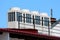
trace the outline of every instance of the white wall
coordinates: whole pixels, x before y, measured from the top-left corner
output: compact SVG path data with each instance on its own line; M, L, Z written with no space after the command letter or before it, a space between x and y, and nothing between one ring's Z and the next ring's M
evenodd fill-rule
M60 23L59 24L55 24L57 25L55 26L51 29L51 35L54 36L60 37Z
M8 28L18 28L18 22L16 21L12 21L14 22L8 22Z
M47 15L47 13L39 13L38 11L30 11L25 9L25 10L23 9L20 10L20 8L12 8L12 10L9 10L9 12L15 12L15 21L14 22L12 21L12 22L8 22L8 28L18 28L17 13L16 12L19 12L22 13L22 16L23 16L23 14L31 14L31 18L33 18L33 14L35 19L35 16L40 16L40 20L42 19L43 16L43 20L44 20L44 17L46 17L49 18L49 21L50 21L50 17ZM48 34L48 26L46 26L44 25L44 21L43 21L43 27L42 27L42 21L40 21L40 25L35 24L35 29L37 29L38 31L44 33L44 34ZM24 22L20 22L20 29L34 29L34 26L33 23L27 23L25 22L25 23ZM49 23L51 28L51 23ZM22 20L24 20L23 17ZM25 21L26 21L26 18L25 18ZM47 31L47 32L44 32L44 31ZM43 27L45 27L44 29ZM45 28L47 28L46 30ZM40 31L41 29L42 31ZM26 15L25 16L26 17ZM33 22L33 20L32 21Z

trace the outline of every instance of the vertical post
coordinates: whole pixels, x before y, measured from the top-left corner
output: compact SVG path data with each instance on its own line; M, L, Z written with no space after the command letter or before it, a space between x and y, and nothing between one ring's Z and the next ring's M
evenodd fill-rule
M20 21L18 19L18 29L20 29Z
M35 25L34 14L33 16L33 24L35 30Z
M50 37L50 30L49 23L49 19L48 21L48 34Z
M43 25L43 16L42 18L42 27Z
M23 14L23 20L25 24L25 14Z
M18 16L18 29L20 29L20 17L22 16Z
M43 16L42 18L42 33L43 31Z
M50 17L51 26L52 28L52 22L51 21L53 20L51 20L53 17L53 10L51 8L51 19Z
M24 28L25 30L25 20L26 18L24 13L23 16Z
M51 8L51 18L53 17L53 13L52 15L53 10Z

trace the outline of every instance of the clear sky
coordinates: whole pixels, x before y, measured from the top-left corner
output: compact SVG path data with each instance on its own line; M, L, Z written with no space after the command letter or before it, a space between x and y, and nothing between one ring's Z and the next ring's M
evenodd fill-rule
M0 28L6 28L7 26L7 13L9 9L9 8L14 7L19 7L23 9L28 9L32 11L34 10L37 11L42 12L46 12L50 17L50 10L52 7L53 11L53 17L57 18L58 20L60 17L60 0L0 0Z

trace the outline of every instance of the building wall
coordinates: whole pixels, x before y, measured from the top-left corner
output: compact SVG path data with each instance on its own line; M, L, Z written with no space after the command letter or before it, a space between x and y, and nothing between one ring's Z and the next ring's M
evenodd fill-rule
M34 29L34 26L35 26L35 29L37 29L39 31L39 33L44 33L44 34L48 34L48 21L49 21L49 27L51 27L50 17L46 13L40 13L36 11L30 11L25 9L25 10L22 9L20 10L19 8L12 8L11 10L9 10L9 12L8 12L9 15L9 12L14 12L15 13L15 20L14 21L8 21L8 28L19 28L19 29ZM30 16L31 22L28 22L26 21L27 20L27 17L29 18L26 14L32 15ZM36 20L36 16L39 16L38 18L40 18L38 20L40 19L40 21L37 21L40 22L39 25ZM18 19L20 19L21 16L22 21L18 21ZM49 18L47 19L48 20L47 23L45 22L46 20L44 19ZM14 18L12 18L13 16L11 17L13 20ZM36 21L36 24L35 21ZM8 16L10 16L8 15ZM13 13L12 14L13 14ZM19 13L19 14L18 14ZM21 15L20 15L21 14ZM24 15L23 15L24 14ZM18 15L19 15L19 16ZM8 18L9 19L9 18ZM45 21L44 20L45 20ZM46 26L47 25L47 26Z
M4 33L0 34L0 40L24 40L24 39L12 38L8 36L10 36L9 33L3 32Z
M51 34L49 35L54 36L60 37L60 23L56 24L51 30Z
M18 28L18 22L16 21L12 21L14 22L9 22L8 24L8 28Z
M0 40L9 40L9 33L3 32L4 33L0 34Z
M12 40L24 40L24 39L12 38L9 39Z

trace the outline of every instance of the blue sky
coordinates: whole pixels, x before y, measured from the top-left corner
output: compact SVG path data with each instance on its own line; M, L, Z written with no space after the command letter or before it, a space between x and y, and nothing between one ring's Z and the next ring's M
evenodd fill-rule
M32 11L35 10L36 11L49 13L48 14L50 17L50 10L52 7L53 11L53 17L57 18L58 20L60 17L60 0L0 0L0 28L6 28L7 26L7 15L9 8L14 7L19 7L23 9L28 9Z

